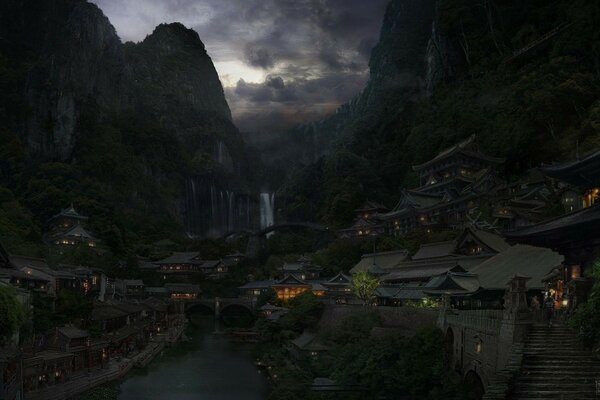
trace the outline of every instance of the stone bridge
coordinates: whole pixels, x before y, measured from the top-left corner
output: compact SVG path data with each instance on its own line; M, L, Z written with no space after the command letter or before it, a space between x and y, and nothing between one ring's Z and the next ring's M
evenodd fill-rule
M203 299L187 300L178 302L178 312L187 314L194 308L202 308L206 310L210 310L215 316L217 319L223 313L233 311L235 308L242 309L252 314L255 312L255 304L251 299L235 298L223 298L218 297L210 299Z
M500 393L508 389L510 369L520 357L519 350L526 335L527 330L531 324L531 314L527 307L525 278L516 277L510 282L506 297L504 310L456 310L449 307L449 296L444 296L443 304L438 321L438 325L445 334L445 361L449 368L460 376L463 382L470 384L477 389L479 399L495 399L491 393Z

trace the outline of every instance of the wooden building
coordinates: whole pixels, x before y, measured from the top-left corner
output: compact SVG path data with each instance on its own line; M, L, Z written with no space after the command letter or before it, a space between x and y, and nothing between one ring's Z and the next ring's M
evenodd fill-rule
M77 246L81 245L92 248L97 247L99 240L85 228L89 217L82 215L77 212L72 203L69 208L64 209L58 214L52 217L49 222L50 230L46 237L46 241L50 244L61 246Z
M272 287L275 292L278 299L281 300L286 301L294 297L303 292L312 290L312 285L300 279L293 275L287 275L287 276L273 284Z
M200 273L212 279L219 279L224 277L228 271L228 266L220 260L203 260L199 252L176 252L164 259L153 262L158 266L157 271L160 276L165 280L170 280L184 282L188 280L195 274Z
M413 170L418 173L420 180L420 187L416 190L423 193L432 194L444 194L450 189L460 191L475 181L477 176L482 170L489 169L495 169L502 164L505 160L501 158L492 157L482 153L478 145L475 134L467 139L453 146L442 151L432 159L421 164L413 166Z
M322 270L321 266L315 264L311 258L307 256L300 256L296 262L290 263L284 263L281 269L281 277L284 277L288 275L293 275L298 278L302 280L315 280L319 279Z
M582 159L562 164L553 165L541 169L550 177L560 180L576 187L583 193L581 209L566 214L522 229L507 233L507 238L512 242L521 243L551 248L564 256L564 264L553 272L552 283L552 290L558 305L572 308L576 308L579 303L586 301L589 290L592 284L591 272L593 265L600 257L600 200L600 150Z

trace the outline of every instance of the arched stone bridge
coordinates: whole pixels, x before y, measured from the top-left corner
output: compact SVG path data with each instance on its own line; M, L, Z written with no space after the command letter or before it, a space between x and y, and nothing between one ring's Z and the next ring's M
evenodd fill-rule
M223 298L217 297L213 299L200 299L184 301L180 302L180 312L186 314L194 308L200 307L209 310L214 313L215 317L219 317L221 313L229 311L236 307L243 309L252 314L255 312L255 304L251 299L235 298Z

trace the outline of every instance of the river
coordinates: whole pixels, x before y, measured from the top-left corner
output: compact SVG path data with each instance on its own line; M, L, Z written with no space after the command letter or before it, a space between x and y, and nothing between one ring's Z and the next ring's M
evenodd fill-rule
M119 392L118 400L262 400L268 397L268 385L264 376L258 372L253 363L251 345L232 343L225 337L212 334L215 326L214 317L195 317L186 334L190 340L167 349L145 368L132 371L124 380L116 385Z

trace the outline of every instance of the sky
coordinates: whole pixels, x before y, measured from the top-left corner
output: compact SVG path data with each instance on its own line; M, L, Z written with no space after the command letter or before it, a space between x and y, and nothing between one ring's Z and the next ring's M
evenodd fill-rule
M249 132L275 132L318 119L334 112L336 108L358 94L368 80L368 61L371 49L377 42L387 0L145 0L141 1L121 0L91 0L99 6L111 21L123 41L141 42L160 23L179 22L197 31L216 67L236 124L241 130Z

